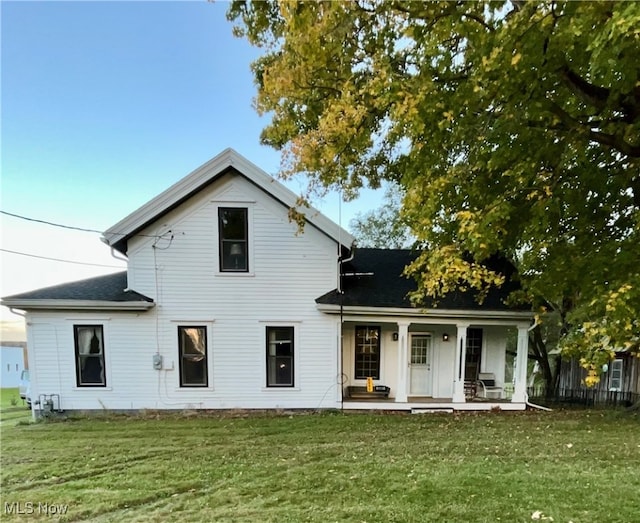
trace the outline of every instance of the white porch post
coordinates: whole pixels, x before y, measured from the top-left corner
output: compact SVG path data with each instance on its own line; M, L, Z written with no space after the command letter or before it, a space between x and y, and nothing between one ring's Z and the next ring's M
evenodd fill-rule
M526 398L527 365L528 361L528 328L525 326L518 326L517 350L515 374L514 393L512 397L512 402L524 402Z
M407 402L408 399L407 394L408 354L409 348L409 333L408 335L409 322L397 322L399 332L398 333L397 374L397 389L395 395L395 402Z
M457 333L455 357L454 369L455 371L454 379L453 402L466 402L464 390L465 369L466 351L466 341L468 324L457 324Z

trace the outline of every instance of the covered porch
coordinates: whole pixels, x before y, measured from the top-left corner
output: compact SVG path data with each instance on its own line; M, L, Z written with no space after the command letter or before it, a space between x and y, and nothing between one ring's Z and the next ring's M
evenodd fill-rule
M440 311L436 318L415 311L413 316L394 317L371 314L350 314L342 316L341 325L342 405L345 410L400 410L416 412L482 410L524 410L526 406L526 377L530 313L498 313L498 317L491 317L485 313L480 318L476 310L465 317L448 317Z
M508 260L496 256L488 260L486 266L505 277L505 282L499 287L491 287L481 301L474 289L452 291L436 300L426 297L419 307L408 298L417 288L415 279L405 277L404 270L420 253L412 250L363 248L355 250L351 258L339 261L339 275L337 288L316 299L318 311L336 316L338 324L338 371L342 378L337 397L344 409L418 410L487 410L498 407L504 410L522 410L526 408L526 389L528 342L528 332L534 316L529 307L510 305L507 300L511 293L519 288L519 282L510 278L516 271Z

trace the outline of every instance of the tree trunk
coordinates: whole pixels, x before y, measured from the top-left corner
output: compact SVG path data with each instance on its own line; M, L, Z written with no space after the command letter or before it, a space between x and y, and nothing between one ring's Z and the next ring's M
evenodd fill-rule
M542 336L541 330L539 324L533 329L530 343L533 353L529 355L538 363L545 384L544 389L544 395L547 399L553 397L556 391L558 384L560 365L560 355L553 356L553 367L548 353L546 345Z

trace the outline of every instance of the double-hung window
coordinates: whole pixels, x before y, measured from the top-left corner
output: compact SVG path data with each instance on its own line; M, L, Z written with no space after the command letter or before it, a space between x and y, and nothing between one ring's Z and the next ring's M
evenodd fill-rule
M355 379L366 379L370 377L373 379L380 379L380 327L357 326L355 330L356 337L355 346Z
M179 326L178 331L180 382L180 387L208 387L208 382L207 343L206 326Z
M74 325L74 338L76 369L77 386L82 387L106 387L105 366L104 334L102 325Z
M618 392L622 390L623 366L623 359L616 359L611 362L610 369L610 377L609 390Z
M481 367L481 362L483 338L483 332L481 328L467 328L466 345L465 378L466 380L474 381L478 379Z
M248 209L239 207L218 207L219 250L220 272L249 272L248 233Z
M266 381L267 387L294 387L294 327L283 326L285 327L266 327L266 362L267 374Z

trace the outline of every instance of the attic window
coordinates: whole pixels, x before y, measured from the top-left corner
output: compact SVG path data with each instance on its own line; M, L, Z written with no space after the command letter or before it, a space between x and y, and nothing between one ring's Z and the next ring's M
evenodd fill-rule
M219 207L218 212L220 272L249 272L248 255L248 215L247 208L241 208Z

